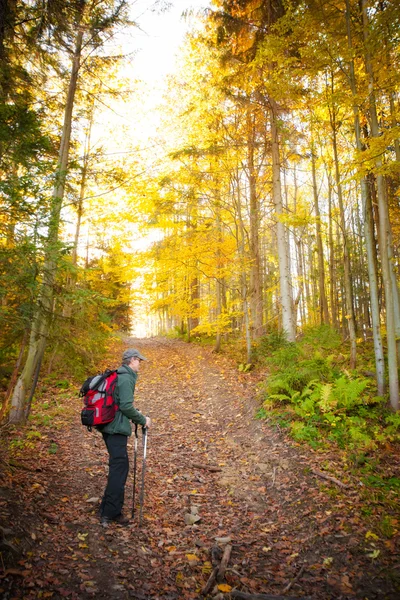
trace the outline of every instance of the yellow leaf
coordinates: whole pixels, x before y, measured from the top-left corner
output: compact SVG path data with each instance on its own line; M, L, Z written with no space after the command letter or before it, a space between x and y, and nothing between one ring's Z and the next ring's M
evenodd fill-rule
M69 502L69 498L68 497L64 497L60 500L65 503L65 502Z
M227 592L225 593L231 592L232 588L230 585L226 584L219 584L218 586L218 590L222 592Z
M206 574L212 572L212 563L208 561L205 561L202 568L202 572Z
M85 540L88 535L88 533L78 533L77 536L79 540L84 541L85 541Z
M379 540L379 537L377 535L370 531L367 531L366 535L365 533L365 538L368 539Z
M80 543L79 546L80 549L83 549L88 548L88 545L85 543Z
M200 559L197 558L199 557L194 554L186 554L187 559L190 561L195 561Z

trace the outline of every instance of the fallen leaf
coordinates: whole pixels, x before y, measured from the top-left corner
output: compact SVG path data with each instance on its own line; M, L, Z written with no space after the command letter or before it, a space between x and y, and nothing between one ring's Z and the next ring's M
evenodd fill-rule
M186 558L190 561L198 561L199 559L197 555L193 554L186 554Z

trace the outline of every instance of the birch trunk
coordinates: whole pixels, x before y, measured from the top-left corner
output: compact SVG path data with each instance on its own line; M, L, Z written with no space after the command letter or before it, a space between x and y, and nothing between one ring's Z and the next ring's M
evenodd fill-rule
M24 368L18 380L12 396L9 420L12 423L24 422L30 411L30 406L26 406L27 393L32 386L32 379L37 366L41 362L45 349L52 316L53 308L54 285L56 277L59 250L58 241L60 216L64 193L72 123L72 114L80 64L83 34L81 30L77 34L75 50L73 60L64 116L64 121L59 153L59 157L52 197L52 203L48 234L47 238L45 259L43 267L43 278L36 311L33 320L29 343L28 353Z
M362 205L363 209L365 242L367 253L367 260L372 327L376 370L377 389L379 395L384 395L386 386L385 379L385 368L383 347L380 326L380 315L378 285L378 279L376 265L376 249L374 235L371 198L367 178L363 175L360 180ZM361 153L365 148L362 142L360 122L358 105L356 101L357 95L354 61L350 60L350 82L353 99L354 128L357 148ZM346 0L346 21L348 42L349 50L353 49L350 18L350 7L349 0Z
M299 291L298 289L299 308L301 328L306 323L305 312L304 278L303 265L302 236L301 232L295 236L294 240L296 251L297 278ZM293 204L293 209L296 214L297 207L298 189L297 180L296 165L294 165L293 176L294 183ZM295 322L297 323L297 310Z
M296 329L294 321L294 316L291 283L288 261L289 250L286 237L285 226L281 219L283 212L281 184L280 159L279 139L277 123L277 107L275 102L271 98L270 102L272 153L273 185L273 198L276 216L277 234L278 255L280 279L280 296L282 311L282 328L289 342L294 342L296 338Z
M379 156L375 161L377 173L376 177L377 183L377 196L379 217L380 241L380 252L382 267L382 275L385 294L387 343L388 349L389 392L391 408L395 411L399 410L399 382L395 326L396 328L394 302L390 258L390 226L386 193L386 187L384 177L381 173L382 167L382 160ZM364 39L365 45L365 63L368 80L369 102L369 107L371 123L371 133L374 138L380 135L376 106L374 75L369 49L369 24L366 0L361 1Z

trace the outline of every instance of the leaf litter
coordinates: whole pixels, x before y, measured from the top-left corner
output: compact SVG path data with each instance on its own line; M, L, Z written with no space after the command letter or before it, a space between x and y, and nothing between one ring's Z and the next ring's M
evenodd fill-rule
M216 356L206 349L158 337L150 340L131 340L115 345L107 366L117 365L125 344L137 346L150 360L143 365L136 391L135 405L154 420L148 438L143 520L139 526L139 505L135 505L135 518L127 529L114 525L105 530L99 526L98 509L106 479L108 456L100 434L87 432L80 424L80 401L74 393L57 400L68 407L51 427L41 426L42 437L21 456L20 464L1 480L0 503L2 546L0 566L0 593L5 598L133 599L182 599L234 597L235 590L251 596L257 594L321 599L376 598L394 599L399 597L399 538L397 529L389 541L382 538L360 512L359 489L338 463L327 480L318 476L324 456L290 441L264 421L255 420L257 374L240 372L226 357ZM132 473L126 487L125 511L132 510ZM57 444L57 453L49 453L49 444ZM133 439L128 446L133 467ZM137 480L140 486L140 459ZM336 486L335 479L347 487Z

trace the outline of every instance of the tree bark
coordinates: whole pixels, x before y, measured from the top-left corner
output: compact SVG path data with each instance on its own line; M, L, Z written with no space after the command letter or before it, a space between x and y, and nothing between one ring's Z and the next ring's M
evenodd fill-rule
M43 267L43 278L36 311L33 320L29 343L28 353L24 368L18 380L12 396L9 420L12 423L24 422L29 413L25 407L27 393L32 383L32 378L35 372L37 365L41 362L45 349L53 311L54 284L56 277L59 253L59 247L58 240L60 216L64 194L72 124L72 114L80 65L83 31L78 30L64 115L64 121L59 153L59 157L52 197L52 202L46 247L45 259Z
M282 328L288 341L294 342L296 338L296 328L294 320L291 281L288 262L289 249L287 245L287 240L285 230L285 226L281 219L283 212L281 185L280 160L279 138L277 122L277 107L274 101L270 99L271 130L272 152L273 186L273 198L276 216L278 255L280 279L280 296L282 311Z
M12 374L10 380L2 405L0 413L0 423L7 419L6 418L10 397L17 380L18 376L19 369L22 362L23 354L24 354L29 335L29 329L26 327L23 337L18 357Z
M329 251L329 287L332 321L333 326L337 331L339 328L336 295L337 286L336 283L335 258L335 249L333 233L332 203L332 185L330 172L328 175L328 229Z
M385 180L382 174L382 159L379 157L375 159L377 188L377 195L379 218L379 230L380 254L382 266L382 273L385 295L387 344L388 348L389 393L391 406L394 411L399 410L399 385L398 368L395 327L396 328L392 278L391 271L392 267L390 263L390 226L387 201ZM365 48L365 66L368 79L369 105L372 137L377 138L380 134L376 106L374 75L369 48L369 23L366 0L362 0L361 6L362 10L363 29Z
M334 100L333 103L330 112L330 118L332 134L332 142L334 155L335 173L335 177L336 183L343 243L344 278L345 300L345 316L348 328L350 341L350 369L356 368L356 357L357 353L356 340L356 329L351 274L348 235L346 226L343 199L337 144L337 127ZM332 97L334 91L333 72L332 73L331 79Z
M325 270L323 248L321 228L321 222L316 175L315 154L314 142L312 140L311 155L313 189L316 223L316 237L317 247L318 265L319 287L320 309L320 315L321 323L329 324L329 314L325 288Z
M242 303L245 333L246 347L246 355L247 363L250 364L252 360L252 345L249 314L247 276L245 268L246 257L245 246L245 241L246 235L242 215L241 197L240 188L240 180L238 175L236 178L237 187L236 202L237 206L236 207L238 231L238 251L240 259L241 268L240 275L240 280Z
M380 328L380 314L378 288L378 282L376 266L376 248L375 244L372 211L371 195L369 189L367 178L363 175L360 180L362 205L363 209L365 242L367 253L367 263L368 271L371 312L372 328L376 369L376 375L378 395L384 395L386 386L385 379L385 367L383 347ZM350 83L353 99L354 128L356 141L357 150L361 153L365 149L361 137L361 131L358 105L356 104L357 93L354 63L353 59L350 62ZM350 15L350 5L349 0L346 0L346 20L348 43L349 48L351 51L353 46L352 41Z
M218 239L218 244L216 260L217 260L216 294L216 316L218 324L217 327L216 339L213 351L219 354L221 347L222 333L220 323L221 316L226 309L225 280L221 273L222 267L221 244L222 246L222 231L221 214L219 194L218 184L217 183L216 192L217 201L216 204L216 223Z
M256 177L254 159L254 125L253 120L248 107L247 118L247 160L249 187L250 223L250 256L251 260L250 273L250 304L252 319L252 328L254 340L258 338L263 334L263 304L261 278L259 232L260 227L259 202L257 195Z

